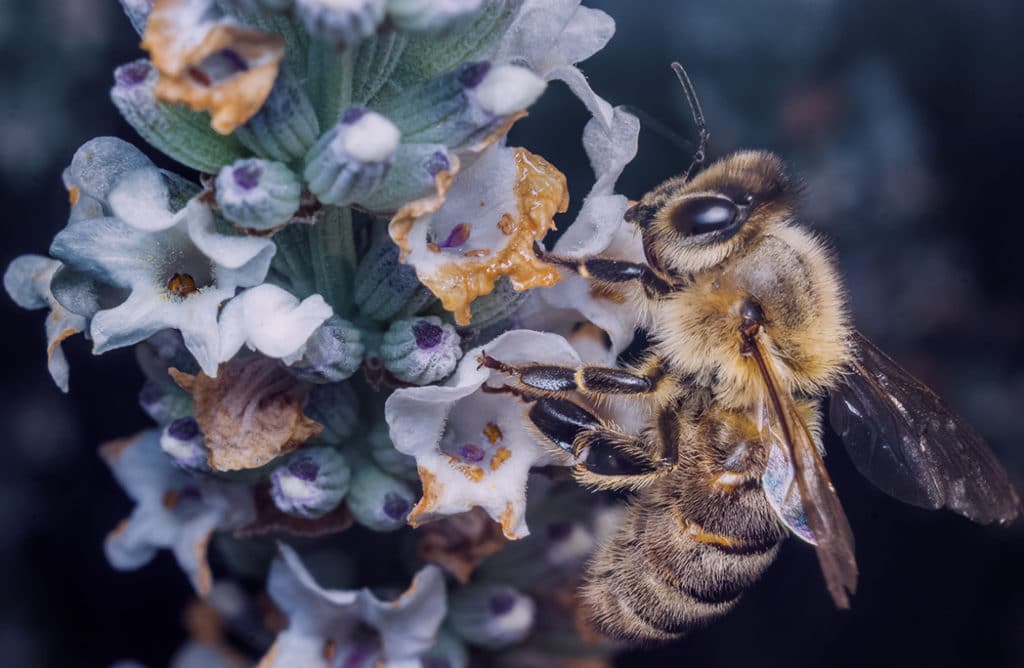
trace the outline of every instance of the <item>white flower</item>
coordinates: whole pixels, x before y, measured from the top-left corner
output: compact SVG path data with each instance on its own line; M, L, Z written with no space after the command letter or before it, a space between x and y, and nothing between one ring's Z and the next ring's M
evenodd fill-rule
M251 492L246 485L190 476L174 465L160 447L161 430L147 430L133 437L104 444L101 455L124 490L137 504L132 514L110 533L104 546L111 565L120 570L135 570L149 562L159 549L171 549L181 568L187 575L198 593L205 595L212 587L212 576L206 560L207 548L214 530L239 528L255 518Z
M615 108L611 125L607 126L597 119L591 119L584 130L583 143L595 174L595 184L585 200L578 216L554 246L553 253L566 258L607 257L644 263L641 237L638 229L622 220L629 203L625 196L614 193L615 182L636 153L639 121L621 108ZM617 292L595 292L591 282L574 273L563 271L562 281L548 289L538 290L532 302L518 314L519 322L526 327L557 332L570 340L583 358L592 363L613 364L618 355L629 346L642 315L630 297L633 286L626 285ZM609 336L611 346L607 348L593 330L578 327L579 322L590 322Z
M314 294L301 301L286 290L271 284L263 284L244 291L225 305L220 316L220 362L232 358L244 344L270 357L298 359L307 341L334 312L319 294Z
M110 207L115 216L73 220L54 238L50 253L84 276L130 292L121 304L95 313L89 326L95 354L137 343L165 328L179 329L187 347L208 375L214 376L221 359L217 318L221 303L233 297L237 288L254 286L263 282L276 249L269 239L230 235L218 232L212 211L195 198L174 214L171 210L171 195L165 175L153 167L142 167L123 176L109 193Z
M431 202L420 200L403 207L389 223L389 233L401 250L403 261L415 267L418 279L439 298L446 309L453 311L458 324L465 325L470 322L470 303L477 297L491 292L498 278L508 276L516 290L553 285L560 277L554 266L539 260L534 253L532 245L554 227L553 215L567 208L568 194L564 176L544 159L521 148L509 148L500 142L490 147L460 173L445 198L440 197Z
M362 624L370 627L378 633L369 650L382 661L373 665L395 668L418 665L417 658L432 647L446 611L446 596L443 573L435 566L426 566L417 573L408 589L395 600L382 601L369 590L328 590L320 587L294 550L286 545L279 544L280 556L272 565L267 587L271 597L289 619L289 625L279 636L259 665L263 668L331 668L324 651L341 658L361 640L354 635Z
M557 335L523 330L504 333L488 344L467 353L454 374L444 385L398 389L387 400L385 411L392 441L398 450L416 459L424 491L423 496L408 517L413 527L430 520L467 511L478 505L499 522L506 537L514 539L529 535L525 520L527 478L532 467L551 464L566 464L565 456L544 447L527 429L526 404L509 395L486 392L483 388L495 372L478 367L477 357L483 352L509 363L536 362L576 365L581 361L567 341Z
M615 32L614 20L601 10L581 6L580 0L524 0L512 24L505 32L490 57L498 62L525 63L546 81L559 80L565 82L575 95L581 99L593 116L607 126L612 123L612 107L589 87L585 77L575 64L587 59L606 45Z

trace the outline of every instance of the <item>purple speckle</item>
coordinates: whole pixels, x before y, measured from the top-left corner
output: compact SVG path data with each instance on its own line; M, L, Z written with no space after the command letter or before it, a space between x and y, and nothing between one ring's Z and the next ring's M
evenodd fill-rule
M184 417L174 420L168 427L168 434L173 438L183 441L187 441L196 437L200 432L199 427L196 421L193 417Z
M451 665L447 658L432 656L423 657L422 662L423 668L450 668Z
M458 77L461 84L467 88L474 88L481 83L491 68L491 64L485 61L481 62L469 63L464 66Z
M440 326L422 320L415 323L412 328L416 343L418 348L422 350L428 350L433 348L440 344L443 338L444 331Z
M240 188L247 191L256 188L259 184L260 178L262 174L262 170L258 165L251 163L246 163L234 169L232 174L235 184Z
M440 248L455 248L464 244L468 241L472 227L471 223L465 222L457 225L453 227L448 236L442 243L438 244Z
M237 71L245 71L249 69L247 61L237 52L231 49L223 49L220 53L224 60L231 64Z
M568 538L571 534L573 530L573 525L570 523L552 523L547 528L547 533L550 540L555 541L562 541Z
M499 592L490 597L489 604L489 608L492 614L499 616L509 613L516 606L516 596L509 592Z
M299 457L288 464L288 472L293 476L306 482L311 482L315 481L319 473L319 466L311 457Z
M447 155L444 151L436 151L429 156L424 165L427 171L431 176L435 176L442 171L447 171L451 169L451 163Z
M177 499L178 503L187 502L199 502L202 498L202 494L198 488L190 485L188 485L178 490Z
M393 492L388 492L385 497L383 508L385 514L392 519L397 520L405 518L408 513L410 508L410 504L408 500Z
M140 390L138 397L140 405L144 407L154 405L163 399L165 395L165 390L155 383L147 381Z
M368 111L366 108L358 106L354 106L347 109L343 114L340 120L342 124L350 125L355 123L363 117Z
M370 658L372 648L367 645L361 644L357 645L346 657L342 668L359 668L365 664L367 659Z
M142 83L147 77L152 68L148 61L140 60L118 67L115 71L115 82L119 85L126 87L133 87Z
M469 462L478 462L482 461L486 453L481 447L474 444L467 444L459 447L459 454L462 459Z

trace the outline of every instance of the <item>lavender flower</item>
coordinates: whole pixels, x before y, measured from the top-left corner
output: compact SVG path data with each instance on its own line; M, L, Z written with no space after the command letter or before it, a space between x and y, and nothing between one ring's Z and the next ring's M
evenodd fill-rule
M571 457L542 443L525 422L526 403L500 389L507 379L477 365L483 351L505 361L576 365L583 359L609 362L629 344L636 316L627 297L608 299L534 254L568 204L567 180L537 147L510 147L505 135L553 81L564 81L592 115L582 138L596 178L579 215L553 247L561 254L636 258L640 247L622 219L626 201L613 184L636 151L637 120L598 97L576 65L606 44L615 26L605 14L572 0L121 0L149 56L116 69L111 96L117 109L147 144L204 175L199 184L161 168L126 141L107 137L84 143L63 175L72 207L47 256L22 256L7 269L4 286L19 306L50 310L46 328L50 373L65 391L69 372L59 344L74 333L92 339L95 354L134 344L146 378L138 401L158 426L103 448L103 457L136 508L107 539L107 558L117 569L141 568L160 549L170 549L200 596L252 646L238 654L223 636L192 634L172 665L229 665L241 655L264 653L260 666L466 668L471 652L485 663L551 662L553 646L566 658L605 653L581 640L565 607L580 565L601 538L587 491L559 492L533 469L570 465ZM352 558L364 546L437 563L458 577L449 590L438 564L388 574L395 590L354 589L364 559ZM215 594L239 576L262 578L286 625L269 631L239 588L228 606ZM342 540L346 553L325 555L326 537L355 525L373 540ZM216 589L205 553L213 540L223 558ZM275 559L266 536L303 545L303 556L282 541ZM444 520L418 535L407 528Z

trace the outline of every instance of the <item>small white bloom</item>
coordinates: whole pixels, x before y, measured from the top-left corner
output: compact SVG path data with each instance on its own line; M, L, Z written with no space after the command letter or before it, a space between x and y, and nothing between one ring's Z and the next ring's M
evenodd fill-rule
M299 357L306 342L334 312L319 294L314 294L301 301L289 292L272 284L263 284L244 291L225 305L220 315L220 362L232 358L244 344L270 357L279 358Z
M483 389L495 372L478 367L477 357L484 351L505 362L542 362L577 365L580 359L566 340L556 335L522 330L504 333L488 344L466 353L454 375L443 385L398 389L387 400L385 411L392 441L399 451L415 457L425 493L408 517L413 527L430 520L467 511L479 505L499 524L507 538L514 539L529 535L525 519L527 477L532 466L567 463L566 456L544 447L527 429L526 404L506 394L489 393Z

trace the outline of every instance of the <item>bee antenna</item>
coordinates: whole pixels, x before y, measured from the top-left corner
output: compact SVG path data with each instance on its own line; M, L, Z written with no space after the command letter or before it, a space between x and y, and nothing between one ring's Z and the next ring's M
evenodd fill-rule
M684 174L684 180L688 179L693 169L704 162L706 158L706 149L710 136L695 89L686 71L679 62L674 62L670 64L677 77L687 99L691 112L693 121L698 133L698 144L691 163Z

